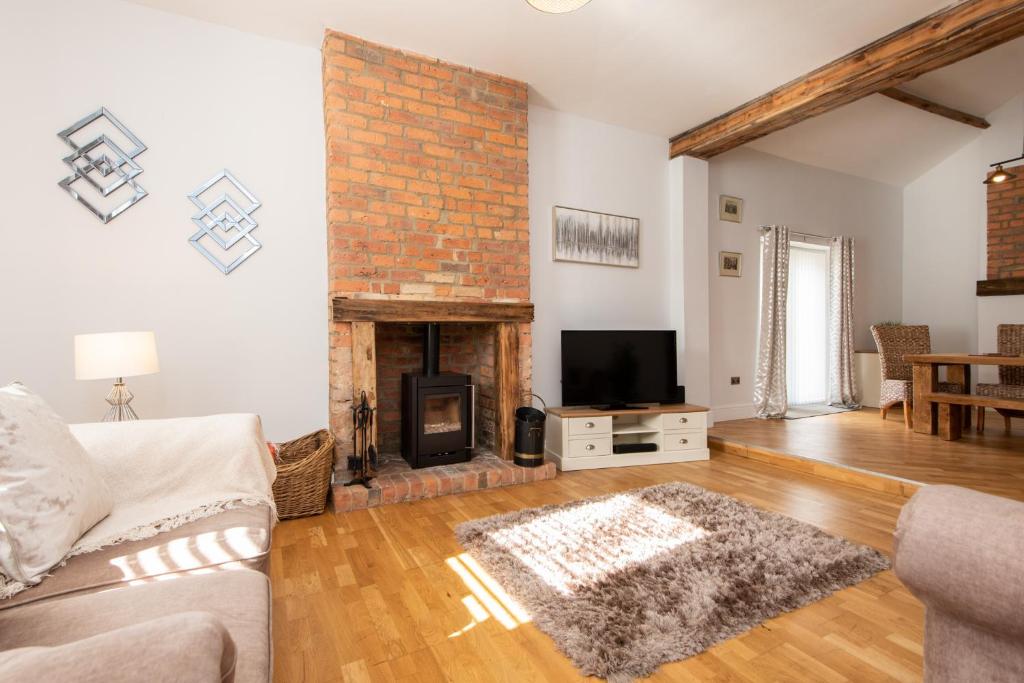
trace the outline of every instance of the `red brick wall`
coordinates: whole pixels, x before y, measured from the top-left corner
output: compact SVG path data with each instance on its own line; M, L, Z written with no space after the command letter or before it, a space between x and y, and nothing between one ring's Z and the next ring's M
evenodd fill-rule
M1024 165L1010 169L1018 178L999 184L988 185L987 264L987 279L1024 277Z
M529 300L529 243L527 147L527 87L525 83L376 44L346 34L327 32L322 48L327 162L329 293L334 296L491 301ZM442 368L473 375L482 385L478 397L477 441L493 444L493 328L486 326L443 326L442 331ZM420 328L395 325L378 325L378 399L381 447L397 452L399 373L420 368ZM330 347L331 425L344 452L350 448L352 383L350 325L332 323ZM520 342L523 391L529 390L532 363L530 325L522 325Z
M527 84L400 51L329 31L323 45L328 184L329 259L331 292L455 298L528 300L529 272L527 185Z

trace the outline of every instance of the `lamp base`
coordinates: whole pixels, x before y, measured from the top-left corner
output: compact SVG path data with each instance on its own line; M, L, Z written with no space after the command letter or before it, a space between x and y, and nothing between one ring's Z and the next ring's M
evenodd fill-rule
M139 418L129 404L134 397L124 384L123 378L118 377L110 392L105 399L111 407L103 418L103 422L139 420Z

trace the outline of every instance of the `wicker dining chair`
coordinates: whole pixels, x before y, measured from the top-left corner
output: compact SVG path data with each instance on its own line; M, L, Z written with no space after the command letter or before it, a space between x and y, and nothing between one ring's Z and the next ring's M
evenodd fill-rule
M1024 399L1024 367L1017 366L999 365L999 384L978 383L976 390L977 395L1002 398ZM997 349L999 353L1007 355L1024 355L1024 324L999 324L997 328ZM1005 429L1009 433L1011 429L1011 417L1024 418L1024 410L995 409L1003 416ZM985 408L980 406L977 409L977 431L981 433L984 429Z
M931 352L929 327L925 325L883 325L872 325L871 330L878 349L881 369L880 404L881 418L886 419L888 410L898 403L903 403L904 420L907 428L912 428L913 374L912 365L903 359L904 354L922 354ZM939 384L939 392L963 393L964 388L962 384L944 382Z

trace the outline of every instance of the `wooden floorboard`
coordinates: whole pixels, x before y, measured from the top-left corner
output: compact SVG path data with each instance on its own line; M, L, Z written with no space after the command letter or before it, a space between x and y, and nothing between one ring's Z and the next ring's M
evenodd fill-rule
M926 484L954 484L1024 501L1024 419L1013 420L1011 434L1006 433L1002 417L993 413L987 418L985 433L977 434L973 428L963 430L963 439L943 442L938 436L917 433L905 428L900 410L892 411L884 422L875 408L794 420L769 420L751 419L720 422L709 430L709 438L775 451L804 458L883 474Z
M858 489L727 454L715 454L710 461L564 473L549 481L283 522L275 529L271 559L275 676L277 682L395 681L568 681L581 679L575 668L531 622L502 624L496 615L474 603L475 594L448 562L462 553L452 530L462 521L534 506L558 503L670 481L690 482L818 526L831 532L891 553L893 528L905 498ZM663 666L650 681L920 681L924 610L889 570L816 603L767 622L700 655Z

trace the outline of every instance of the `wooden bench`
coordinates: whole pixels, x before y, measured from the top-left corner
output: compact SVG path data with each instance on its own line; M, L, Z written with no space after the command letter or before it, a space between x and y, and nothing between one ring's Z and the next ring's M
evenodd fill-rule
M956 440L961 438L963 422L963 410L965 406L969 408L973 407L990 408L1002 411L1017 411L1024 412L1024 400L1018 399L993 397L970 394L958 394L942 392L926 393L924 399L938 405L938 429L940 438L944 440Z

